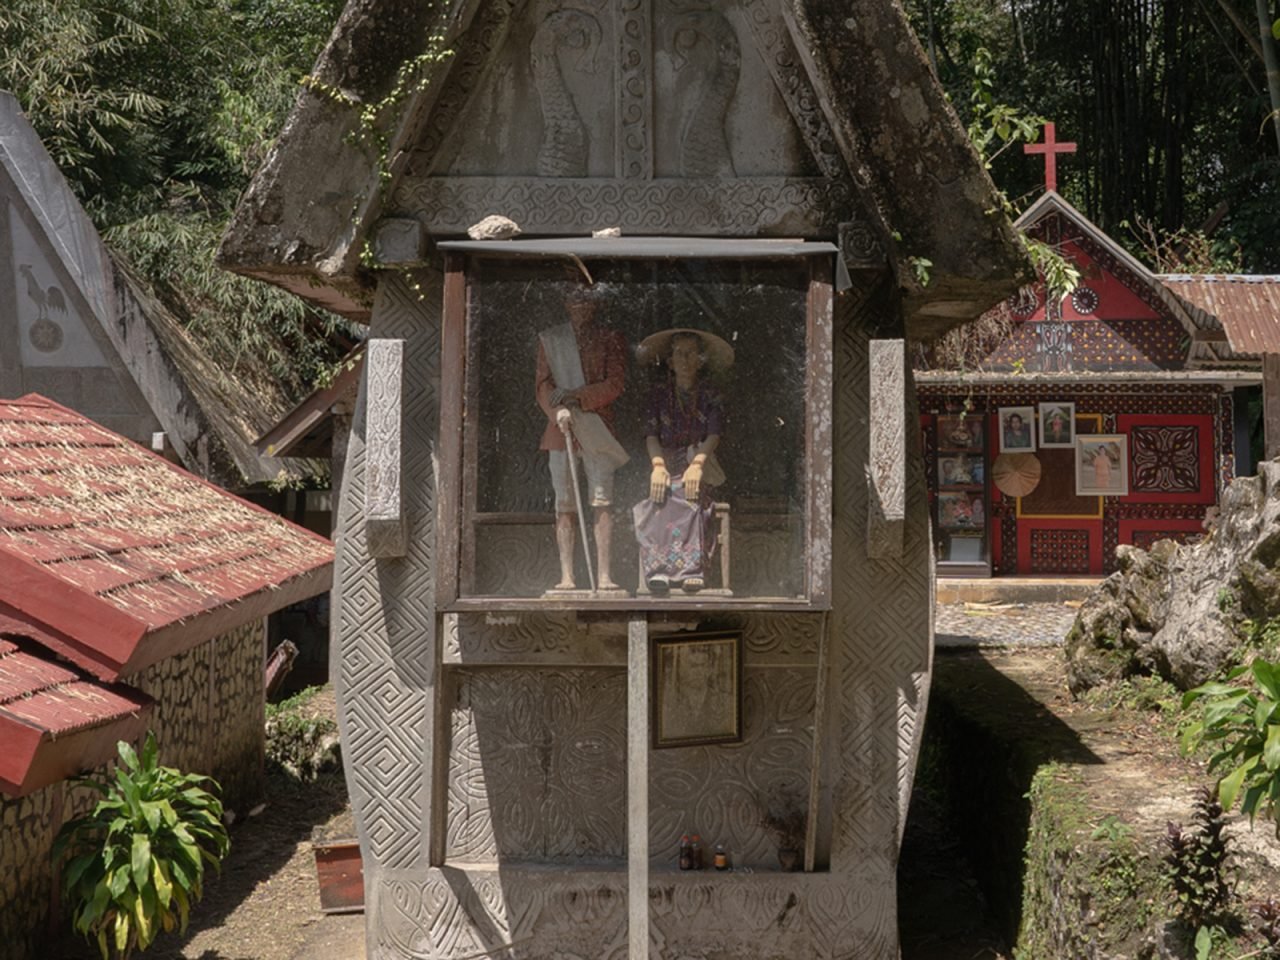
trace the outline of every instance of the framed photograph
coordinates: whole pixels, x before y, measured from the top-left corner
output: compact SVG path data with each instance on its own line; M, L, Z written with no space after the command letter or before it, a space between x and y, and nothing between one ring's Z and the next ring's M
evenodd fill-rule
M951 451L966 451L981 452L984 448L983 418L979 416L958 417L954 416L938 416L937 421L937 445L940 450Z
M999 425L1000 452L1032 452L1036 451L1035 430L1035 408L1029 405L1017 407L1002 407L998 409Z
M1128 466L1127 435L1090 434L1076 436L1075 449L1076 494L1082 496L1122 496L1128 494Z
M938 522L940 527L951 530L962 529L974 529L981 530L985 525L985 507L982 495L969 492L945 492L938 495Z
M742 632L736 631L682 635L677 637L658 637L653 642L653 746L659 748L740 742L743 734L742 707Z
M1039 414L1039 440L1041 448L1074 448L1075 432L1075 404L1071 402L1042 402L1038 404Z
M962 454L945 454L938 457L938 487L982 484L984 479L984 466L981 456Z

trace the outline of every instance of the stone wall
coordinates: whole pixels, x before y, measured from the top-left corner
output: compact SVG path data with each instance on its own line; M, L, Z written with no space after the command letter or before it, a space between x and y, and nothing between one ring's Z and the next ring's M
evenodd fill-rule
M181 770L212 775L223 787L224 806L242 813L261 796L263 787L264 715L264 622L259 619L222 635L192 650L157 664L123 681L157 700L151 723L161 747L161 762ZM60 782L18 799L0 793L0 941L3 960L37 960L46 955L49 924L62 924L50 916L57 893L50 857L53 840L64 821L92 809L95 794Z

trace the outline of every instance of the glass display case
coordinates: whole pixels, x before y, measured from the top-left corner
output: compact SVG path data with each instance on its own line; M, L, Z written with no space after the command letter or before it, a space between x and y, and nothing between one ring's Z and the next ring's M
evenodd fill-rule
M742 241L767 256L565 258L514 255L454 245L447 262L442 367L442 597L459 608L480 600L521 608L533 605L822 607L828 594L830 517L817 510L818 484L830 484L830 438L818 425L831 422L831 257L777 255L781 246ZM814 564L814 550L827 551L823 563Z
M989 524L989 466L982 417L937 416L935 437L936 467L934 509L934 526L939 572L954 575L990 575Z

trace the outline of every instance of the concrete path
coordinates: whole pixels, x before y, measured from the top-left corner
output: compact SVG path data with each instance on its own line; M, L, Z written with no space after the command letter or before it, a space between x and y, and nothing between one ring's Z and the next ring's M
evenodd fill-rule
M1075 619L1078 609L1078 600L1061 603L957 603L937 604L935 625L935 643L938 648L1005 646L1050 646L1061 644Z

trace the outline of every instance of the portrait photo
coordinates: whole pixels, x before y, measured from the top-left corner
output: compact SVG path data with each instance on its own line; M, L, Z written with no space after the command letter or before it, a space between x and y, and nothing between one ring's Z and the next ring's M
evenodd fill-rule
M940 456L938 460L938 486L973 485L983 483L983 465L981 457L962 454Z
M1040 446L1044 448L1070 448L1074 446L1075 434L1074 426L1075 418L1075 404L1071 402L1041 402L1039 406Z
M1075 448L1076 494L1082 496L1121 496L1128 494L1128 474L1127 437L1123 435L1077 435Z
M742 740L742 632L723 632L686 635L676 638L658 638L654 640L653 686L654 716L653 744L655 748L734 742Z
M945 492L938 495L938 521L940 527L948 529L971 529L983 526L985 519L985 510L982 497L967 492Z
M1001 407L998 411L999 422L1000 452L1032 452L1036 450L1035 431L1035 408L1029 405L1017 407Z

